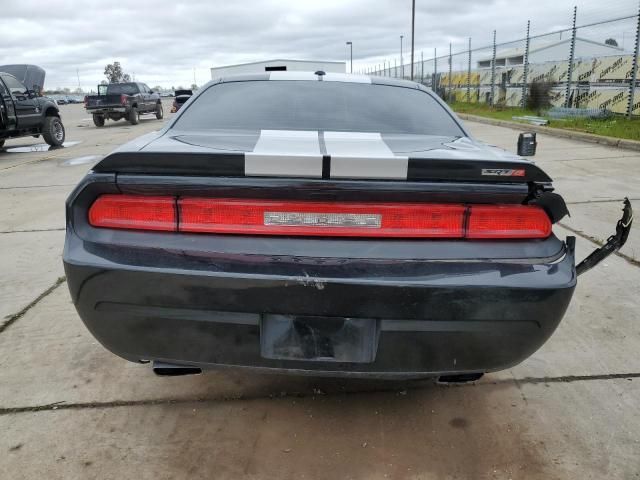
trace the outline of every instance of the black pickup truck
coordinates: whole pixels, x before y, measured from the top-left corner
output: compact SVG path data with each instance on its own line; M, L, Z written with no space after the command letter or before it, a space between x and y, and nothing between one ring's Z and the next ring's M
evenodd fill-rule
M85 97L84 102L86 111L92 114L94 124L98 127L103 127L107 118L115 121L124 119L135 125L139 123L140 114L155 114L157 119L163 119L163 108L159 94L151 90L146 84L137 82L128 83L116 83L98 86L98 95L90 95Z
M40 96L44 84L45 72L42 68L34 65L6 65L0 67L0 149L4 144L6 139L30 136L37 137L41 135L46 143L55 147L61 146L65 139L65 130L61 120L58 107L55 101L51 98Z

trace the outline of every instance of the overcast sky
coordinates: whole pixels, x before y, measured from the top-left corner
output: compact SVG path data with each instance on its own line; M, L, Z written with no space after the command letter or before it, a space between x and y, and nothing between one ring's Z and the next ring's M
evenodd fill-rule
M119 60L125 71L152 86L175 87L193 83L195 69L196 82L201 85L210 79L209 67L253 61L280 58L319 60L346 60L348 53L345 41L354 43L354 71L399 58L400 34L405 36L405 61L409 58L411 27L411 0L282 0L278 1L230 0L137 0L133 1L103 0L90 2L27 0L0 0L0 64L31 63L42 66L48 72L45 88L78 87L77 70L83 89L94 88L103 78L104 65ZM578 0L571 2L552 0L416 0L416 56L423 50L430 59L435 46L443 54L451 41L456 52L465 48L467 37L472 36L474 47L490 44L494 28L500 41L523 37L527 19L532 20L532 33L542 33L570 26L573 5L578 4L578 24L585 24L604 19L636 14L638 0ZM600 41L612 36L629 49L633 47L635 25L632 20L583 31L578 34Z

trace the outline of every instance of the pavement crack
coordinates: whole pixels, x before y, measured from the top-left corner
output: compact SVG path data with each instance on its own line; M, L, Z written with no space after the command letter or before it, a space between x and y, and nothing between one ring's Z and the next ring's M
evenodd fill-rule
M4 234L25 233L49 232L58 231L63 231L65 230L64 226L59 228L38 229L34 229L14 230L0 231L0 234Z
M0 416L27 413L45 412L63 410L84 410L147 406L165 406L189 404L210 404L234 401L254 401L270 399L295 398L313 398L319 395L314 392L285 392L277 394L245 396L241 395L232 395L217 397L200 397L162 398L139 400L118 400L106 402L87 402L67 403L63 401L40 405L17 407L0 407ZM549 377L538 377L508 378L485 382L474 382L456 385L449 385L439 386L436 388L474 388L505 384L513 384L519 389L525 384L569 383L586 381L631 380L635 378L640 378L640 373L622 373ZM410 390L422 390L427 384L433 386L435 382L435 381L419 382L410 387L402 382L392 385L388 388L368 389L353 391L346 391L322 394L326 396L340 396L367 395L383 393L398 393Z
M602 247L605 243L605 242L597 238L587 234L582 231L569 226L562 222L556 223L563 228L568 230L584 239L588 240L599 247ZM620 252L621 251L615 251L613 254L625 260L633 266L640 267L640 261L635 258Z
M26 185L20 186L4 187L0 187L0 190L6 190L27 189L45 188L68 187L72 187L76 185L77 184L51 184L49 185Z
M624 198L617 199L606 199L590 200L580 201L566 202L567 205L578 205L589 204L612 203L622 203L624 200ZM630 201L640 201L640 198L629 198Z
M17 313L12 314L5 317L5 322L0 325L0 334L2 333L9 327L16 322L25 315L28 311L34 307L42 300L54 291L59 286L66 281L66 277L63 276L58 278L55 283L48 288L43 292L36 298Z
M499 380L491 383L497 384L502 383L508 383L515 380L519 385L526 384L566 383L569 383L585 381L601 381L627 379L640 378L640 372L638 373L619 373L605 374L583 375L574 375L551 377L525 377L517 379L511 379Z

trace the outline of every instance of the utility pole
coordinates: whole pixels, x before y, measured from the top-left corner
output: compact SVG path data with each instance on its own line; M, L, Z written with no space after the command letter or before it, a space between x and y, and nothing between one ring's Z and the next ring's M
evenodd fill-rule
M81 90L81 87L79 73L79 69L76 69L77 75L78 85L78 89Z
M352 41L349 41L345 43L350 47L350 73L353 73L353 45Z
M403 35L400 35L400 60L401 74L401 78L404 79L404 73L403 54Z
M432 90L437 93L437 48L434 48L434 74L432 84Z
M467 88L466 93L467 103L470 103L471 97L471 37L469 37L468 42L468 60L467 81Z
M411 79L413 82L414 78L414 58L415 24L415 0L412 0L412 28L411 51Z
M448 92L447 96L449 101L451 102L452 79L452 43L450 43L449 48L449 61L448 82Z

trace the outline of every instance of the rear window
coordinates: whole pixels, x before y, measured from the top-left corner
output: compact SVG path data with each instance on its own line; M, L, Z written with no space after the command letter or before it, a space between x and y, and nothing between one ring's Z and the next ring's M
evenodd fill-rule
M318 130L440 135L445 136L463 136L464 134L446 110L426 92L411 88L370 84L318 81L248 81L223 83L211 86L197 98L177 121L173 128L183 130L231 129L254 130Z
M108 85L107 90L107 95L119 95L123 94L130 95L134 94L139 93L139 89L136 83L123 83L121 84L112 84Z

